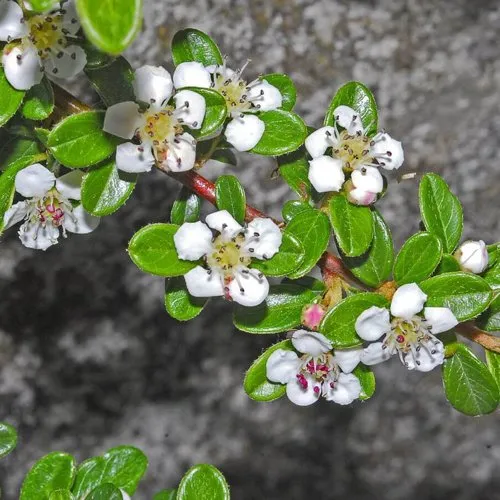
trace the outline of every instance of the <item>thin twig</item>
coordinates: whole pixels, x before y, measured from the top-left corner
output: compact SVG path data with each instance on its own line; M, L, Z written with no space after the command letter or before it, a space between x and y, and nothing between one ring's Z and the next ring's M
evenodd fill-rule
M484 348L497 353L500 353L500 338L492 334L486 332L482 330L475 326L473 322L466 322L459 325L455 327L456 332L474 342L479 344L484 347Z

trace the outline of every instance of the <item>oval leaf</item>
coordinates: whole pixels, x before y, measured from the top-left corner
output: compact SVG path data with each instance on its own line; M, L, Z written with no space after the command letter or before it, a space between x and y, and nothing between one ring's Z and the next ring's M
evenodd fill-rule
M299 200L289 200L283 205L282 212L282 216L285 222L289 222L300 213L307 210L311 210L313 208L307 203L303 202Z
M500 353L494 352L493 351L485 350L486 359L487 365L500 390Z
M3 67L0 66L0 126L4 125L16 112L23 100L25 93L26 92L14 89L6 79Z
M441 274L453 272L461 270L460 265L453 255L447 254L443 254L442 259L435 272L435 274Z
M14 450L17 444L17 433L14 427L6 423L0 423L0 459L6 456Z
M167 280L165 295L165 307L170 316L179 321L187 321L192 319L200 314L208 300L208 298L200 298L191 296L187 290L184 278L182 277L175 277Z
M70 490L66 489L61 489L52 492L48 500L73 500L74 498ZM120 499L118 500L121 500L121 496Z
M0 161L0 170L6 170L11 164L15 163L29 165L35 163L45 151L41 145L37 141L14 135L6 135L6 138L1 138Z
M246 207L246 195L243 187L237 178L232 175L223 175L218 178L215 184L215 195L217 208L220 210L227 210L240 224L244 222Z
M177 500L199 500L204 498L212 500L230 500L229 488L224 477L220 471L211 465L205 464L200 464L191 468L183 477L177 491Z
M363 364L359 364L352 372L359 380L361 385L361 391L359 399L363 401L368 399L373 396L376 388L376 381L375 376L371 368Z
M34 11L41 12L45 12L54 8L59 4L58 0L31 0L30 2L30 6Z
M168 490L163 490L159 492L154 495L153 500L176 500L176 496L177 490L175 489L170 489Z
M121 490L109 482L105 484L101 485L91 491L89 495L85 497L85 500L123 500L123 496Z
M27 119L39 121L47 118L52 112L54 108L54 96L52 87L47 78L43 78L43 80L38 84L32 87L26 94L21 110L22 115Z
M277 88L280 92L282 96L282 102L281 109L291 111L295 105L297 92L294 84L292 80L288 75L276 73L272 73L274 74L269 74L261 76L261 80L267 81L270 84Z
M222 65L223 61L222 56L219 49L213 40L206 34L199 30L190 28L179 31L174 35L172 42L172 53L173 61L176 66L183 62L193 61L197 61L205 66L216 65Z
M496 331L500 332L500 295L498 295L490 304L488 308L480 317L477 321L480 328L487 331L492 332Z
M173 204L170 216L171 222L175 224L180 225L186 222L195 222L199 220L201 200L196 194L192 192L186 187L182 187L177 198Z
M483 276L485 280L490 286L492 289L497 290L500 288L500 262L497 262L494 266L487 270L487 271Z
M299 150L293 153L282 156L278 158L279 168L279 172L281 176L298 196L307 202L311 198L313 189L310 181L308 177L309 167L309 162L306 156L304 149L300 148Z

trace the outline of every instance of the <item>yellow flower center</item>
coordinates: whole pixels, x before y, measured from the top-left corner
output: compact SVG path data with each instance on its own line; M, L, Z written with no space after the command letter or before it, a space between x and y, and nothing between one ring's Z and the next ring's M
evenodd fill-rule
M52 48L57 46L64 47L66 44L66 38L63 32L62 23L64 17L60 14L50 16L38 15L31 17L28 21L30 33L30 40L36 48L40 57L46 57Z
M340 137L338 143L333 148L333 154L343 162L343 167L349 171L356 168L359 165L366 165L373 162L370 152L371 138L361 134L351 135L345 130L339 133Z
M228 240L221 235L217 236L213 243L213 250L211 254L207 255L207 265L211 268L215 268L219 269L224 278L229 278L233 276L235 269L241 266L247 268L251 261L251 257L247 255L242 251L242 247L245 240L244 236L240 234L228 241Z
M214 81L214 89L216 90L225 98L228 111L231 112L242 112L251 108L251 103L248 99L247 83L235 75L231 78L225 77L221 74L217 74Z

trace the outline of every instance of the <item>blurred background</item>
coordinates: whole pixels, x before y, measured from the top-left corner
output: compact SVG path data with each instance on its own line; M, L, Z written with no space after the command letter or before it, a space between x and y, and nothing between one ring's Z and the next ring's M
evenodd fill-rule
M419 499L492 500L500 496L500 451L498 414L475 419L454 412L443 396L439 370L425 374L406 372L396 360L376 368L378 391L370 401L344 408L323 401L309 408L295 407L285 399L269 404L251 402L240 387L246 368L275 337L257 337L235 331L230 321L231 306L216 300L199 318L187 324L178 324L163 311L164 280L142 274L130 261L125 250L131 235L145 223L165 220L179 187L172 180L156 172L141 176L135 195L120 212L103 220L99 229L90 236L74 236L43 253L23 248L14 229L1 238L0 257L0 419L17 426L21 439L16 451L0 463L0 485L5 499L17 499L21 479L36 459L55 449L71 452L80 460L119 444L137 445L149 456L150 467L136 498L149 499L160 489L175 486L183 472L194 463L212 462L226 473L235 500L370 499ZM445 177L465 207L465 237L481 237L490 242L499 241L500 149L500 3L496 0L217 0L146 0L144 29L126 55L134 67L145 63L171 65L169 43L175 31L188 26L200 28L214 37L236 68L251 58L247 78L268 72L287 72L295 81L299 92L297 109L311 126L319 126L332 95L341 84L359 78L373 90L380 108L381 125L405 146L407 172L435 171ZM278 216L281 202L292 197L281 179L271 179L273 161L243 155L239 166L230 170L243 178L249 202ZM378 206L392 227L396 245L418 230L417 179L399 184L392 176L389 193ZM206 172L210 177L227 170L218 165ZM98 98L76 82L91 103Z

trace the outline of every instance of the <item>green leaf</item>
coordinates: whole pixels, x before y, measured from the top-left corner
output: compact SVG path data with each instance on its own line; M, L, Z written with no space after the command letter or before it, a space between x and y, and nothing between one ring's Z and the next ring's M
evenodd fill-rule
M361 345L363 341L357 334L355 328L355 324L358 317L362 312L371 307L375 306L383 308L389 305L387 299L381 295L376 293L359 293L347 297L326 313L317 329L331 341L334 348L344 349Z
M205 33L197 29L189 28L177 32L174 36L172 42L172 56L175 67L184 62L193 61L197 61L205 66L216 65L222 65L223 61L222 56L219 49L213 40Z
M229 492L229 488L224 477L221 472L212 465L204 464L199 464L191 468L183 477L178 488L176 500L229 500L230 496Z
M46 12L55 8L59 5L59 4L58 0L31 0L30 5L31 9L37 12Z
M109 483L105 483L97 487L91 491L89 495L85 497L85 500L122 500L123 496L121 490L113 484Z
M494 266L487 270L487 271L483 276L486 282L490 285L492 289L496 290L500 288L500 262L497 262Z
M412 236L405 242L397 256L394 267L394 278L399 286L409 283L418 283L432 275L441 260L442 254L442 245L440 239L433 234L425 232L421 232Z
M452 193L444 180L436 174L429 173L422 178L419 188L419 198L421 217L427 231L439 237L443 245L443 251L451 254L456 247L461 238L463 227L463 212L461 204L457 197Z
M300 325L302 312L303 308L308 304L315 302L316 296L315 292L293 284L271 285L268 297L263 303L255 307L246 307L236 304L233 316L234 325L240 330L245 332L259 334L272 334L287 331Z
M254 361L246 373L243 384L244 390L251 399L258 401L273 401L283 396L286 391L286 385L277 383L270 382L267 378L266 373L266 364L268 359L272 353L279 349L290 351L294 350L293 346L290 340L284 340L270 347Z
M426 303L426 307L449 307L460 322L471 319L477 316L487 308L492 298L492 292L485 280L478 276L473 274L461 272L456 272L435 276L424 281L419 286L428 296Z
M337 107L341 105L345 105L350 107L359 113L364 127L369 127L366 134L370 136L376 133L378 128L378 115L376 103L372 93L364 84L355 81L347 83L338 90L331 102L327 111L324 122L325 125L333 126L335 122L334 112Z
M311 205L305 202L298 200L289 200L283 205L282 212L282 216L285 222L289 222L296 216L301 212L312 209Z
M58 489L60 490L56 490L51 493L48 500L73 500L74 498L70 490L66 489ZM122 496L120 499L121 500Z
M135 187L137 175L123 172L117 169L114 160L110 160L99 166L90 170L84 177L82 184L81 200L82 204L86 211L96 216L104 216L109 215L119 209L129 198Z
M490 413L496 409L500 397L499 388L493 376L484 363L477 358L465 345L459 344L455 353L451 358L445 359L443 367L443 379L445 394L450 403L459 411L467 415L476 416Z
M133 41L142 24L142 0L76 0L76 5L82 27L86 36L98 49L111 54L117 55L124 51Z
M228 165L237 166L238 161L236 156L231 149L216 149L211 156L211 159Z
M5 170L13 163L25 164L27 166L36 162L35 158L39 158L44 151L42 147L37 141L13 135L7 135L2 140L0 151L0 170Z
M25 93L26 92L14 89L6 79L3 67L0 66L0 126L4 125L16 112L22 103Z
M17 433L14 427L6 423L0 423L0 459L6 456L14 450L17 444Z
M51 84L46 77L41 82L27 91L21 110L22 115L27 119L39 121L47 118L52 112L54 108L54 96Z
M272 73L274 74L269 74L261 76L261 80L267 81L270 84L277 88L280 92L282 96L282 103L281 108L287 111L291 111L295 105L297 92L294 84L292 80L288 75L276 73Z
M390 276L394 259L394 253L392 237L390 230L380 213L375 210L372 211L373 221L373 240L367 252L359 257L349 257L343 256L343 261L349 268L356 277L366 284L372 287L378 287Z
M376 387L376 382L374 373L370 367L362 364L360 364L351 372L359 379L361 386L361 391L359 399L364 401L372 397L375 391Z
M103 67L108 65L112 63L115 59L114 57L106 53L101 51L86 39L81 42L81 46L84 50L86 54L87 60L86 65L84 69L85 72L90 69L95 69Z
M246 207L246 195L243 187L237 178L232 175L223 175L218 178L215 184L215 195L217 208L220 210L227 210L240 224L244 222Z
M366 252L372 243L374 230L373 228L374 224L372 214L370 208L366 206L358 206L353 204L348 201L345 195L341 194L337 194L332 197L329 204L330 221L332 225L337 243L341 251L349 257L356 257L361 255Z
M478 318L477 322L479 327L484 330L491 332L500 331L500 294L494 298L494 299L489 305L488 309Z
M308 132L305 123L296 113L279 109L277 110L259 112L258 117L265 123L265 130L263 136L257 144L251 151L253 153L268 156L277 156L286 154L295 151L303 144Z
M50 132L48 129L40 127L35 127L34 130L35 135L39 142L40 141L46 148L47 142L48 144L48 139Z
M461 270L460 266L458 262L455 257L449 254L443 254L442 259L435 272L435 274L441 274L453 272Z
M197 261L192 261L182 260L178 257L173 238L179 226L172 224L157 223L146 226L137 231L129 243L128 252L133 262L143 271L152 274L167 277L182 276L195 267L200 263Z
M500 354L489 350L485 349L486 361L489 369L500 390Z
M497 262L500 255L500 249L499 244L493 244L487 246L488 256L488 267L493 267L496 263Z
M64 165L70 168L82 168L93 165L104 160L115 152L117 146L122 140L106 133L102 130L105 112L101 111L91 111L72 115L58 123L49 134L48 146L56 159Z
M175 224L180 225L186 222L195 222L199 220L201 200L196 194L192 192L186 187L182 187L176 199L173 204L170 216L171 222Z
M285 229L283 233L282 243L278 252L272 258L265 260L253 260L251 267L257 269L267 276L271 276L275 277L280 276L290 275L300 267L305 257L305 250L299 239Z
M75 463L74 459L71 455L60 452L52 452L37 461L28 473L23 482L20 494L20 500L46 500L52 492L62 489L70 489L75 477Z
M187 290L184 278L180 276L169 279L166 284L165 299L165 308L170 316L179 321L187 321L192 319L199 315L208 301L208 298L199 298L191 296Z
M167 490L163 490L159 492L154 495L153 500L176 500L176 497L177 489L171 489Z
M311 198L313 190L311 183L308 177L309 165L304 148L300 148L300 149L292 153L278 157L279 168L279 172L281 176L295 193L297 193L300 198L307 201Z
M302 245L305 251L305 256L301 265L289 277L296 279L307 274L316 264L326 249L328 245L330 237L330 229L327 216L318 210L312 209L309 211L303 211L296 215L286 226L286 231L297 238Z
M108 107L120 102L131 101L135 102L136 100L133 88L134 73L130 65L126 59L122 57L118 57L112 63L94 68L86 67L85 72L95 90L96 90L105 106Z

